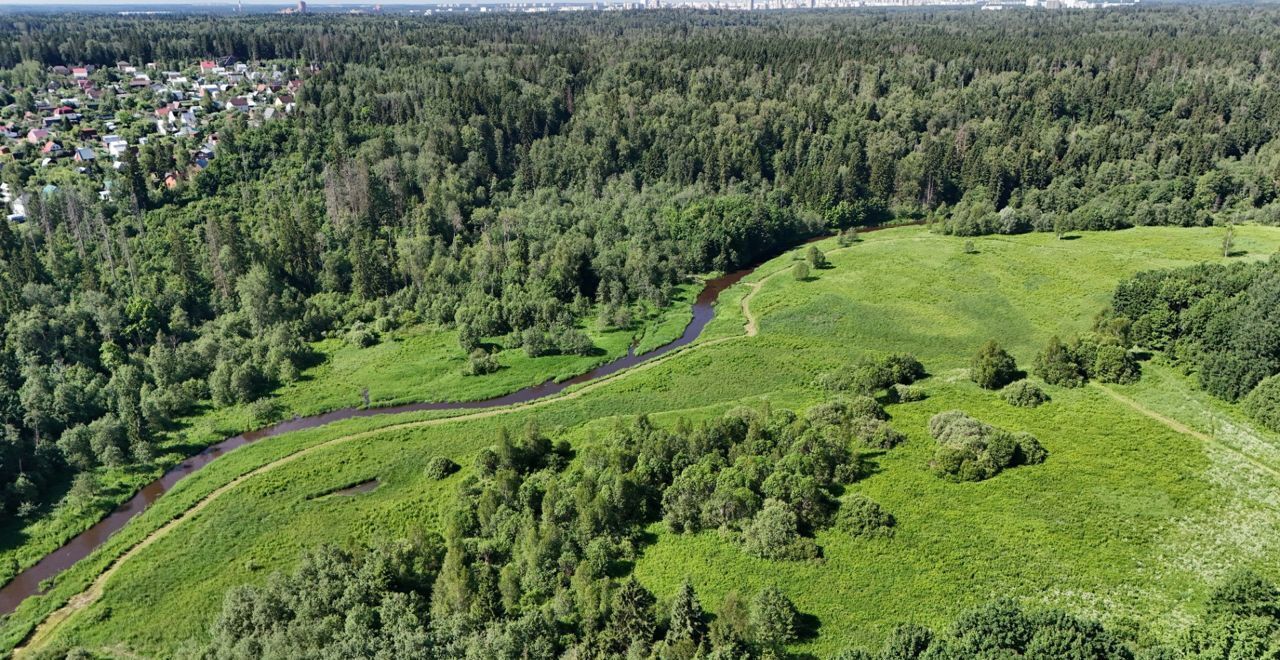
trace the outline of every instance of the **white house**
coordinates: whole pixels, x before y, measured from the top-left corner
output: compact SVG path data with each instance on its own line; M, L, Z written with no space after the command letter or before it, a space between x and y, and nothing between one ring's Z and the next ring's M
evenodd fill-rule
M24 220L27 212L27 208L30 198L30 193L25 193L12 200L10 207L12 212L8 217L9 220L18 221Z
M128 143L118 136L112 135L104 136L103 140L109 154L112 158L116 158L124 154L128 149Z

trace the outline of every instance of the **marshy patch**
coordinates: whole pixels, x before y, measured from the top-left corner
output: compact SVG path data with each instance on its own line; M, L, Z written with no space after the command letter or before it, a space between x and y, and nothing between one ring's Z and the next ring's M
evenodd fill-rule
M380 481L376 478L372 478L325 491L306 498L310 500L334 496L350 497L368 493L379 487Z

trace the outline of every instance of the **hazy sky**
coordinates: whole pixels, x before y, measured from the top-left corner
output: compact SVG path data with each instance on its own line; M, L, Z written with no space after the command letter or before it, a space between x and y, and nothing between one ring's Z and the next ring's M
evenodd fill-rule
M61 5L73 9L78 6L97 11L109 11L118 7L155 6L165 6L200 9L230 7L236 6L236 0L110 0L98 3L82 0L0 0L0 7L11 7L18 6L36 9L47 7L51 5ZM371 6L375 4L390 5L409 5L413 6L439 4L495 4L503 2L535 2L542 4L556 0L306 0L308 5L332 5ZM297 0L243 0L243 5L259 7L285 7L295 5Z

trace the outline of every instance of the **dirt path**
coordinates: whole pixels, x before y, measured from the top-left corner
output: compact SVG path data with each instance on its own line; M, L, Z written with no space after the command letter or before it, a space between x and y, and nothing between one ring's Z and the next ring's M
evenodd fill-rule
M120 566L172 531L184 522L196 516L212 502L251 478L333 446L389 432L429 427L514 413L578 398L627 376L653 368L681 355L724 343L759 336L759 321L751 307L752 302L766 282L790 270L790 265L777 269L754 282L741 283L751 289L741 300L741 309L745 319L743 335L725 337L693 343L662 356L589 383L580 388L560 395L511 406L428 420L399 423L335 438L316 444L255 468L212 491L183 513L156 529L110 564L86 590L70 598L67 604L45 618L23 644L14 649L14 658L22 657L37 650L47 642L60 625L101 597L108 582ZM856 244L831 250L827 254L850 250Z
M696 348L742 338L738 336L722 338L703 343L696 343L656 359L588 384L581 388L559 396L503 408L490 409L456 416L395 424L334 438L305 448L260 466L234 479L209 493L180 515L156 529L114 561L94 581L89 588L73 597L62 607L44 619L25 643L14 649L13 657L17 659L37 650L47 642L59 625L100 598L106 584L123 563L134 557L186 521L193 518L214 501L237 487L249 479L330 447L389 432L435 426L457 422L480 419L526 410L558 402L575 399L631 373L643 371Z
M746 337L755 337L758 333L758 323L756 318L750 308L750 302L763 286L763 281L757 282L746 283L747 286L751 288L750 292L742 298L741 307L745 319L744 330Z
M1116 401L1180 434L1185 434L1228 451L1256 467L1279 479L1280 471L1225 443L1218 439L1194 429L1176 420L1151 409L1136 401L1104 385L1097 383L1090 384L1100 390Z
M107 583L122 565L171 532L184 522L193 518L218 498L233 490L249 479L330 447L389 432L435 426L508 414L575 399L631 374L645 371L681 355L703 348L758 335L758 322L750 308L750 302L765 281L783 271L776 271L758 282L744 283L752 290L740 301L745 320L743 335L725 337L694 343L655 359L587 384L580 388L564 394L523 404L428 420L400 423L334 438L306 448L262 465L234 479L206 495L190 508L149 534L109 565L86 590L72 597L64 606L48 616L25 642L14 650L14 658L20 658L39 649L49 640L60 625L101 597Z

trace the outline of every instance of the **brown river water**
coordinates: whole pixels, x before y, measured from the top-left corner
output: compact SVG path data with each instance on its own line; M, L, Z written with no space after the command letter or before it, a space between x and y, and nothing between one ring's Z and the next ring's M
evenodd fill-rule
M648 361L690 344L699 337L714 315L714 304L722 292L755 270L758 265L707 280L692 307L693 316L680 337L667 344L639 355L630 349L627 354L590 371L560 382L549 381L490 399L461 402L426 402L376 408L347 408L308 417L299 417L228 438L189 458L146 486L106 517L18 575L0 589L0 617L13 612L26 597L41 593L40 583L55 576L90 554L130 520L144 511L158 498L186 476L200 469L225 453L247 444L289 432L314 428L345 419L419 411L468 410L491 408L530 402L557 394L571 387L599 379ZM353 486L347 496L376 488L376 479ZM863 233L889 228L885 225L858 229ZM813 241L828 237L818 236Z
M345 419L419 411L468 410L498 407L530 402L557 394L570 387L602 378L650 360L689 344L699 337L714 313L713 306L720 293L753 271L753 267L708 280L692 306L693 317L678 339L639 356L630 349L627 354L590 371L560 382L549 381L490 399L461 402L424 402L377 408L347 408L308 417L299 417L228 438L189 458L146 486L106 517L21 573L0 589L0 616L13 612L24 599L42 592L40 583L54 577L91 553L130 520L144 511L159 497L174 487L180 480L228 452L244 445L289 432L314 428ZM375 480L359 486L370 489L377 485Z

